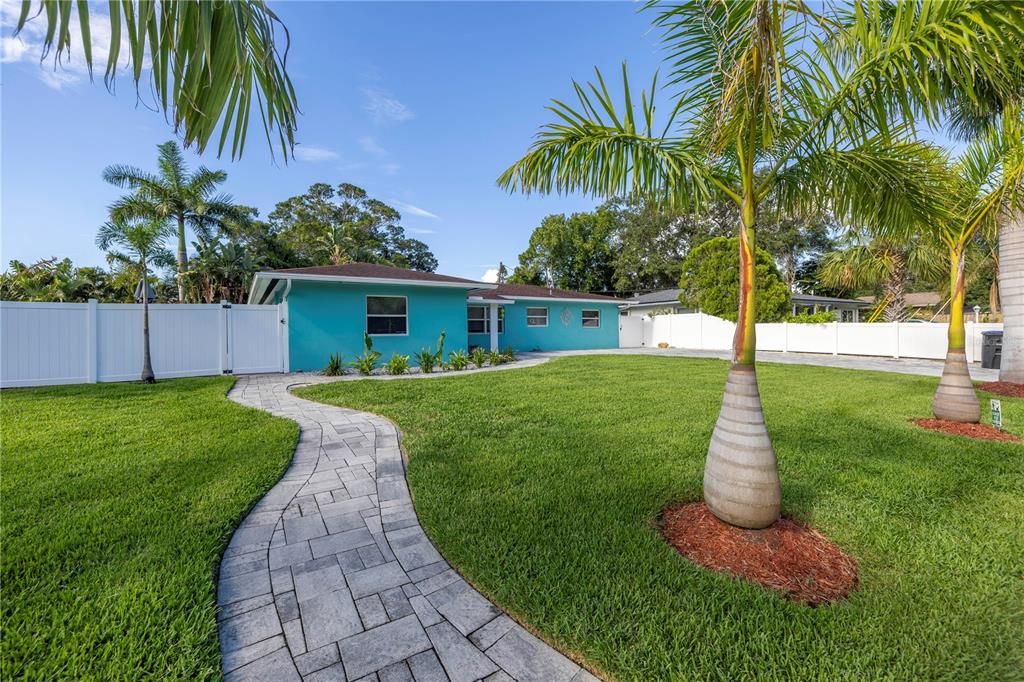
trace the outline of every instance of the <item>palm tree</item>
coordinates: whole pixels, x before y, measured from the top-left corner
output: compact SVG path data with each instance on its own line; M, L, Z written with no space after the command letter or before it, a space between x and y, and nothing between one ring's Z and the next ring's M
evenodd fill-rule
M888 239L873 237L869 232L859 231L853 235L848 248L831 252L824 256L819 273L822 282L829 286L847 289L873 288L880 287L883 293L884 319L889 322L901 321L906 315L906 285L910 276L932 282L937 281L943 270L941 263L943 253L929 236L910 235L905 239Z
M298 108L295 92L285 67L290 38L286 27L263 0L237 0L230 2L202 0L161 0L157 2L123 0L109 3L109 45L103 82L112 92L121 54L140 95L144 72L157 106L174 121L175 130L182 129L185 147L195 144L201 153L219 128L218 155L230 144L232 159L242 157L252 109L256 105L272 154L274 150L273 136L286 159L293 148ZM14 35L40 15L44 15L47 28L43 42L44 57L55 48L54 68L71 56L71 47L77 41L91 76L93 68L90 3L40 0L34 13L32 0L23 0ZM286 47L282 52L276 44L282 36Z
M158 170L156 174L127 165L111 165L104 170L103 177L110 184L132 190L133 194L121 198L111 206L111 215L116 220L149 219L171 219L177 226L177 253L178 301L184 302L187 294L182 279L187 269L186 226L202 237L207 237L225 220L238 218L239 209L228 194L216 194L218 186L227 179L226 173L201 167L190 174L182 153L174 140L158 145Z
M939 87L982 68L995 72L1020 59L1019 40L1024 34L1024 17L978 0L902 2L895 6L896 24L885 0L856 0L850 11L821 16L801 2L738 0L734 2L693 1L659 10L657 17L672 65L673 83L685 87L664 126L655 127L654 82L641 96L638 116L623 66L623 107L618 109L599 71L596 84L574 85L579 108L556 101L549 107L559 120L544 127L528 153L500 176L499 184L512 191L577 191L606 197L631 195L678 206L701 205L717 195L730 198L740 210L739 243L740 296L732 365L705 467L704 499L715 516L735 525L762 529L777 520L782 499L776 459L764 422L755 371L754 252L760 201L775 191L780 210L798 211L825 204L837 218L854 225L922 224L931 219L940 185L936 152L926 145L898 138L908 128L884 120L892 111L937 116ZM916 70L918 59L927 59L931 69Z
M149 264L160 257L170 257L164 246L164 241L170 234L171 230L166 220L151 219L133 221L113 220L104 224L97 233L96 243L99 248L108 252L108 260L123 262L129 261L134 263L138 271L140 281L144 283L143 300L143 365L141 380L145 383L155 383L155 377L152 367L150 349L149 316L148 289L149 277ZM124 249L127 253L116 249Z
M1019 207L1024 179L1024 146L1021 142L1024 126L1022 121L1020 126L991 127L986 135L975 138L953 166L950 190L945 196L950 208L948 220L935 223L934 229L948 251L950 310L947 353L942 378L932 403L932 411L937 418L963 422L979 422L980 408L969 374L966 356L966 336L963 311L965 300L965 277L968 249L979 233L993 235L998 231L1000 218ZM1012 269L1004 260L1002 271Z

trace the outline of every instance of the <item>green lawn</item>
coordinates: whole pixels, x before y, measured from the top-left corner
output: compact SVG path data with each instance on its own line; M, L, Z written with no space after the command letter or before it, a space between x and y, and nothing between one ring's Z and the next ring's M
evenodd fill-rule
M3 450L0 507L2 514L2 679L208 679L221 677L215 610L215 576L220 554L245 511L281 476L297 440L297 425L227 401L230 377L161 381L154 386L119 384L10 390L0 394L0 436Z
M339 383L302 389L305 397L383 414L400 424L411 461L409 474L420 518L444 554L478 587L565 651L576 652L587 664L618 679L1022 679L1024 649L1024 445L978 442L925 432L908 421L926 415L938 379L813 367L762 364L759 371L766 415L780 461L784 512L814 524L859 560L861 587L846 603L813 609L690 564L662 541L654 525L660 509L670 501L699 499L703 461L724 385L727 363L711 360L619 356L561 359L533 369L426 380ZM1003 399L1004 423L1024 435L1024 401Z

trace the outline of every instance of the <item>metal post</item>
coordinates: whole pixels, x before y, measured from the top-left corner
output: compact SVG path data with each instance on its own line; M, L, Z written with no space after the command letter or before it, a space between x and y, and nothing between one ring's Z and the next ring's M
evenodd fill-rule
M499 351L498 326L498 303L490 303L489 308L490 346L490 350L495 351Z

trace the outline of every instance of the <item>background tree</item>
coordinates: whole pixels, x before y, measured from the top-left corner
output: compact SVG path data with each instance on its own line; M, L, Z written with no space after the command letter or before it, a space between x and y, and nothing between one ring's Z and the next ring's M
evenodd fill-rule
M16 260L10 262L8 270L0 274L0 300L59 302L84 302L91 298L103 301L116 300L116 293L112 291L108 275L100 268L74 266L70 259L49 258L29 265Z
M613 273L615 254L611 240L614 228L613 216L602 208L590 213L575 213L567 217L563 214L547 215L532 233L527 248L519 257L519 263L511 279L512 282L542 284L576 291L593 292L604 292L613 290Z
M428 246L419 240L408 238L400 224L401 214L383 202L369 197L364 189L344 183L334 187L325 183L316 183L305 193L278 203L268 217L272 230L300 261L307 265L339 264L352 261L388 264L424 271L435 271L437 262Z
M293 148L298 104L285 64L289 39L287 29L263 0L239 0L232 2L214 2L202 0L161 0L157 2L125 0L109 3L110 42L103 82L112 93L121 55L141 98L143 89L153 94L156 105L173 120L175 131L182 130L185 147L195 144L201 154L220 125L219 155L230 140L232 159L242 155L254 102L273 154L273 137L286 158ZM91 76L93 71L91 2L59 2L23 0L15 35L30 21L46 21L47 29L43 43L44 57L53 49L55 69L71 56L71 48L77 41ZM286 43L283 53L277 48L278 30ZM149 87L141 88L144 75Z
M496 283L500 284L504 284L508 279L509 275L507 267L503 262L499 262L496 278Z
M96 244L102 250L108 252L108 259L116 261L135 263L140 282L149 283L149 265L154 260L170 259L170 255L164 247L164 242L171 232L169 224L163 219L129 220L113 220L104 224L97 233ZM151 362L150 345L149 312L148 295L143 291L143 365L141 380L145 383L155 383L155 378Z
M132 194L122 197L111 206L111 215L114 221L122 222L136 220L170 220L177 226L177 270L179 281L185 276L188 265L186 227L199 236L209 238L225 220L237 218L235 205L229 195L217 193L218 186L227 179L226 173L201 167L191 174L188 170L183 155L176 142L169 141L158 146L158 172L151 173L132 166L120 165L107 166L103 174L107 183L132 190ZM178 301L187 301L184 282L178 281Z
M556 100L550 108L559 119L542 130L528 153L498 178L507 189L528 191L577 191L604 196L639 196L677 206L705 202L712 196L729 197L740 210L739 242L740 296L732 366L705 469L704 496L710 510L726 522L755 529L776 521L782 499L777 464L763 418L755 372L755 239L761 204L772 192L783 215L802 215L825 206L840 220L853 225L923 223L932 205L934 162L922 144L901 138L909 126L893 125L889 115L937 117L950 83L967 88L979 69L993 75L1020 65L1024 15L981 0L898 2L859 0L821 16L806 4L766 0L693 2L659 8L655 23L662 28L675 84L683 88L666 125L654 123L656 81L641 95L638 113L624 69L621 105L611 95L600 72L595 83L574 86L579 104L576 109ZM741 445L730 437L735 433L746 434Z
M683 305L698 308L705 313L733 321L737 319L736 301L739 297L739 274L733 264L738 246L736 238L717 237L703 243L692 250L683 262L678 287L683 290L679 298ZM755 316L757 322L778 322L791 313L790 289L781 277L771 256L765 249L757 248L754 268L757 306Z

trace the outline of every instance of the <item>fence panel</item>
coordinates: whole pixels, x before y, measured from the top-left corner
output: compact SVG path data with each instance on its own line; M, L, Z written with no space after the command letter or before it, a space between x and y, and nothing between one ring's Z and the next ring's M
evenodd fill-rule
M248 305L244 306L233 306L230 310L229 347L231 368L234 374L278 372L283 370L282 361L281 336L286 328L280 323L278 307L273 305Z
M6 387L81 383L90 381L89 304L34 303L30 302L1 302L0 310L0 385Z

